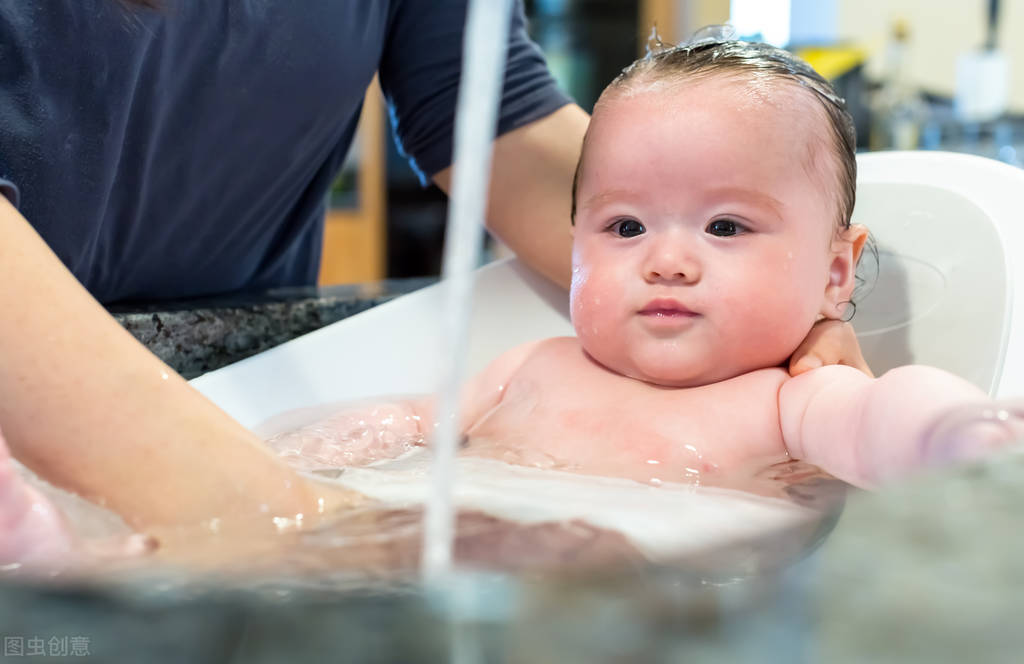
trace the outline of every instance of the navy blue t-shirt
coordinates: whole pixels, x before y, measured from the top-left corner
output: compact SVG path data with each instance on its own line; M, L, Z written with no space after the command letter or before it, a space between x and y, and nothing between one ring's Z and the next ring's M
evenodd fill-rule
M432 175L450 164L452 128L467 0L166 0L159 11L125 9L117 0L0 0L0 187L76 276L100 301L171 298L314 283L318 269L326 194L352 140L366 87L378 69L400 143L419 172ZM535 45L526 36L521 7L513 19L499 133L543 117L569 101L556 88Z

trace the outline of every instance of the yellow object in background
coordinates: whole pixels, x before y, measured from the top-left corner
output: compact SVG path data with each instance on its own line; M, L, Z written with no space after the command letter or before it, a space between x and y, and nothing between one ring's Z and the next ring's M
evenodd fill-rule
M795 49L795 53L810 64L817 72L830 81L834 81L866 62L867 54L863 49L853 46L832 46L828 47L816 46Z

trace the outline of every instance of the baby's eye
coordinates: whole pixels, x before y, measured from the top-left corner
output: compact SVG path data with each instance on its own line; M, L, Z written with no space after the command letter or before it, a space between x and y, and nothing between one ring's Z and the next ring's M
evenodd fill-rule
M634 237L644 233L646 229L639 221L632 219L622 219L617 221L612 225L611 230L616 233L621 237L628 238Z
M740 224L732 220L726 219L715 220L707 225L706 232L712 235L723 237L733 236L741 233L746 229Z

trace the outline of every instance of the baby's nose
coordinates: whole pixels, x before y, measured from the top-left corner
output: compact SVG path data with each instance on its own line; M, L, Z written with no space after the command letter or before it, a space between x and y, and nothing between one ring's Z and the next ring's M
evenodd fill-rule
M696 260L685 249L676 247L661 247L652 253L645 266L644 275L648 281L680 281L689 283L699 279L699 269Z

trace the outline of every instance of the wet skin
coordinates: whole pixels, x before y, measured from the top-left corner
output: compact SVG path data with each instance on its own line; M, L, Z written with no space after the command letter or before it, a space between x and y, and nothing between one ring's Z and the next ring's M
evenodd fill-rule
M589 474L626 477L640 481L685 482L713 481L714 471L730 471L748 458L780 456L786 452L779 425L778 390L789 374L778 368L761 370L696 388L668 388L641 381L625 379L589 358L576 338L565 337L546 340L537 345L505 384L501 401L468 430L469 442L464 454L546 467L552 466ZM735 399L737 394L744 395L741 417Z

